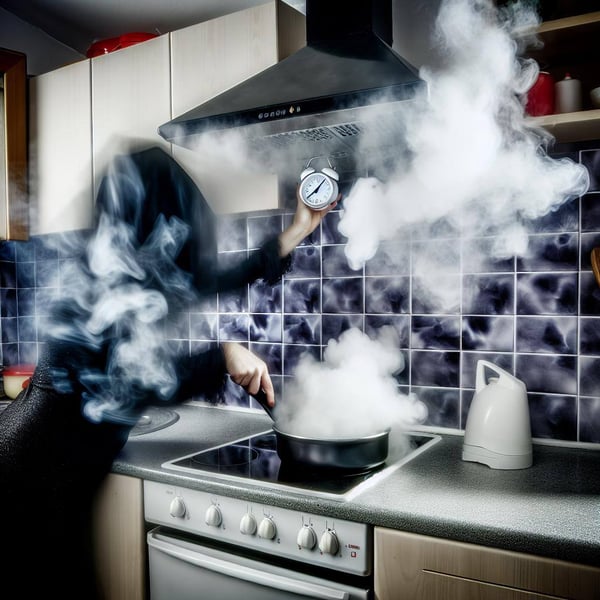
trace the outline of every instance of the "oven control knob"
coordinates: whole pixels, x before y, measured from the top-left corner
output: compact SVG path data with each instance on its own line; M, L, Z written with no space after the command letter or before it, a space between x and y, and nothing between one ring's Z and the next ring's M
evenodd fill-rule
M245 535L255 535L257 528L257 523L255 517L250 513L246 513L242 518L240 524L240 532Z
M319 544L319 548L321 552L325 554L336 555L339 550L339 542L336 534L333 530L327 529L322 535Z
M300 548L305 548L311 550L316 546L317 541L317 537L313 529L310 525L304 525L299 531L297 537L297 543Z
M258 529L258 536L261 538L271 540L275 538L277 531L275 524L270 518L266 517L260 522Z
M222 515L220 510L216 505L211 505L207 510L205 516L205 521L207 525L215 527L219 527L222 522Z
M182 497L176 496L170 503L169 511L171 516L177 518L183 518L186 514L186 506Z

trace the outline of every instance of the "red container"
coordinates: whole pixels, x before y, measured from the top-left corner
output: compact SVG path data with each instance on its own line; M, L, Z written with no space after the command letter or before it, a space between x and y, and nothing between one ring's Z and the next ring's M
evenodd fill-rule
M541 71L536 81L527 94L526 113L531 116L541 116L555 113L555 83L553 78L549 73Z
M132 32L117 37L101 40L94 43L87 49L86 57L91 58L112 52L116 50L122 49L153 38L158 37L159 34L138 32Z

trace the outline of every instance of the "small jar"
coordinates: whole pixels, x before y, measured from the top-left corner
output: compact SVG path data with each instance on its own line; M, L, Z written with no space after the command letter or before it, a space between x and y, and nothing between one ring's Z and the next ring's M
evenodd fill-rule
M553 78L548 72L540 71L537 79L527 94L526 113L531 116L541 116L553 114L555 109L555 83Z
M581 82L578 80L571 77L569 73L566 73L565 78L555 84L556 113L567 113L580 111L582 107L581 90Z

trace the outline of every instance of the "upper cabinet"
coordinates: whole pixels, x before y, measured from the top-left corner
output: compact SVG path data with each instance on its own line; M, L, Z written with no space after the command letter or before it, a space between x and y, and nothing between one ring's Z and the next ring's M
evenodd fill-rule
M541 69L550 73L556 82L562 80L567 73L573 78L581 81L582 103L582 110L577 112L549 115L533 119L545 128L560 142L569 142L596 139L600 138L600 109L593 106L590 99L590 90L600 85L600 11L563 17L542 22L537 32L543 46L527 53L539 63ZM574 13L578 7L578 3L572 3Z

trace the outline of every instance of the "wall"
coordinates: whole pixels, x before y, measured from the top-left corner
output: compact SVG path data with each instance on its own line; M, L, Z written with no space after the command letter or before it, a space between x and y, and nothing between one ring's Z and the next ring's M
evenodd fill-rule
M401 256L391 252L392 244L383 247L361 272L350 271L343 253L345 241L337 230L340 211L330 212L319 229L295 251L292 271L273 289L259 282L236 294L225 294L188 315L185 328L169 332L169 337L195 349L227 339L243 342L267 361L277 390L283 392L301 353L308 351L319 357L330 339L336 339L344 329L355 326L372 335L382 325L390 324L398 331L407 366L397 379L402 391L414 391L429 407L428 425L441 430L463 429L473 391L477 359L488 359L524 380L528 387L533 436L553 441L600 443L600 289L594 279L589 258L591 249L600 243L600 142L568 149L570 158L585 163L593 177L590 191L533 224L528 257L488 263L484 271L470 267L470 252L484 252L489 239L470 240L456 232L435 239L420 239L416 231L411 240L403 240ZM52 299L60 292L61 273L72 258L46 243L58 238L38 236L27 242L4 242L0 244L0 301L3 363L36 362L41 344L37 335ZM412 302L411 292L414 275L404 265L410 264L411 247L416 244L444 245L458 255L462 302L459 311L444 314ZM292 216L291 209L221 217L219 241L222 259L234 261L258 246L265 238L281 231ZM249 398L232 384L227 390L227 403L249 406Z

